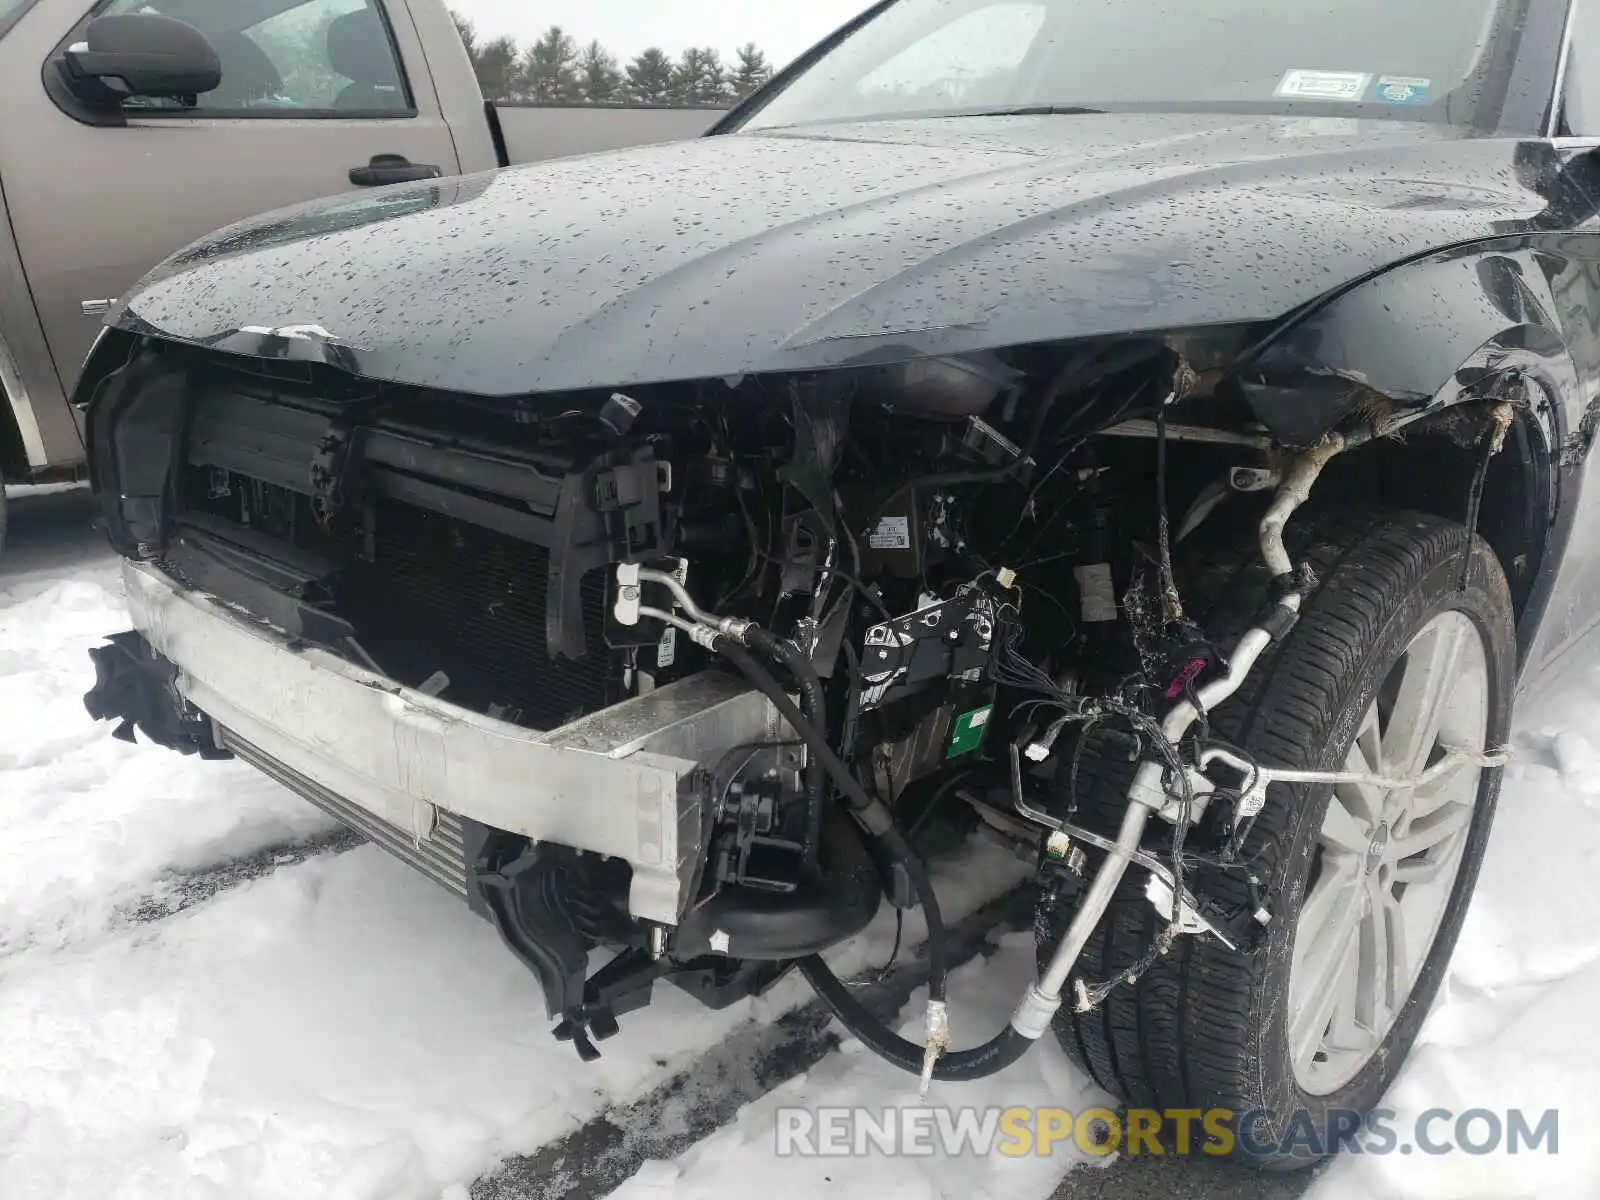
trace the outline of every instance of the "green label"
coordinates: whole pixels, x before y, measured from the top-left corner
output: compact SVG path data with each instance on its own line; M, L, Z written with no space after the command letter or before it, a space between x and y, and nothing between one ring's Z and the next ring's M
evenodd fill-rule
M950 743L947 749L947 758L956 758L978 749L982 742L985 730L992 711L992 706L984 706L961 715L955 719L952 726Z

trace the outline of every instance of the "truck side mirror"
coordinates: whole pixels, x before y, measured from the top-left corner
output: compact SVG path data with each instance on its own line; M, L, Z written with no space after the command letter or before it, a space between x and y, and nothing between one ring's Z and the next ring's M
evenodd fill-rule
M78 98L97 107L114 107L130 96L169 98L193 106L201 94L217 88L221 81L221 66L217 53L203 33L187 23L151 12L105 15L88 23L84 41L72 44L56 62L64 85Z

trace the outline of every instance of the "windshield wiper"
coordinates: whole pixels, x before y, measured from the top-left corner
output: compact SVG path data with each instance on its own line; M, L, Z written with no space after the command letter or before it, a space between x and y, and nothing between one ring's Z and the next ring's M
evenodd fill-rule
M1081 106L1049 105L1029 105L1005 108L977 109L953 112L944 115L955 117L1029 116L1042 115L1092 115L1103 114L1105 110L1097 108Z

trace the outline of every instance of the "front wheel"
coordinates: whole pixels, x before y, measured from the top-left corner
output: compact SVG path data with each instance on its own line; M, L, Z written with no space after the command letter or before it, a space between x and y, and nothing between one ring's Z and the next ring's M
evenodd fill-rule
M1133 1108L1227 1110L1250 1124L1236 1127L1232 1155L1264 1167L1305 1167L1332 1150L1353 1119L1375 1107L1403 1064L1444 976L1477 877L1497 798L1500 770L1481 766L1482 751L1501 747L1508 735L1516 660L1513 609L1504 574L1491 549L1459 524L1416 512L1348 514L1292 531L1291 550L1311 563L1320 581L1292 634L1212 718L1212 729L1265 764L1381 775L1415 785L1387 791L1367 785L1274 786L1242 855L1265 886L1272 918L1264 946L1250 954L1231 952L1215 941L1184 938L1135 983L1121 985L1092 1013L1061 1013L1056 1030L1070 1057ZM1271 582L1252 545L1243 542L1190 572L1186 601L1224 643L1238 634L1268 598ZM1076 973L1090 983L1124 974L1147 951L1165 922L1142 896L1143 872L1132 871L1080 960ZM1083 814L1102 824L1121 816L1127 771L1108 757L1096 761L1079 796ZM1244 904L1249 894L1239 875L1206 868L1196 884L1225 902ZM1040 956L1047 959L1066 926L1070 910L1040 913Z

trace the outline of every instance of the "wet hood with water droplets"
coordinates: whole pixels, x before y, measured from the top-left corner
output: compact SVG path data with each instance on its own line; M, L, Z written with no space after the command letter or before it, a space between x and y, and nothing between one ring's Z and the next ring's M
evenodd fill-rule
M880 362L1057 339L1273 319L1343 284L1437 247L1528 228L1546 207L1537 173L1517 167L1530 147L1417 123L1221 116L1115 115L924 119L741 134L586 156L304 205L233 226L169 259L130 294L116 321L122 327L242 354L325 358L368 378L487 395L507 395Z

